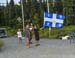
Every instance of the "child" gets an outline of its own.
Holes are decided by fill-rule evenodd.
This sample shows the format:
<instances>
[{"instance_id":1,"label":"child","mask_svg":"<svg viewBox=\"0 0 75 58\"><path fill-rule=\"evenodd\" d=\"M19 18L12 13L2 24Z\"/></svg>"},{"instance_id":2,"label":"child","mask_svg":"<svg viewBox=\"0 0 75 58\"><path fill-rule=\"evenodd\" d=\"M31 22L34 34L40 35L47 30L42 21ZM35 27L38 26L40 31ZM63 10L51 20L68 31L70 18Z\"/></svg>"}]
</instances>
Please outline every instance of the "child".
<instances>
[{"instance_id":1,"label":"child","mask_svg":"<svg viewBox=\"0 0 75 58\"><path fill-rule=\"evenodd\" d=\"M19 38L19 43L22 43L22 34L21 29L18 29L17 34L18 40Z\"/></svg>"},{"instance_id":2,"label":"child","mask_svg":"<svg viewBox=\"0 0 75 58\"><path fill-rule=\"evenodd\" d=\"M40 45L39 42L40 38L39 37L39 31L35 25L34 27L34 36L35 34L36 45L34 46L39 46Z\"/></svg>"}]
</instances>

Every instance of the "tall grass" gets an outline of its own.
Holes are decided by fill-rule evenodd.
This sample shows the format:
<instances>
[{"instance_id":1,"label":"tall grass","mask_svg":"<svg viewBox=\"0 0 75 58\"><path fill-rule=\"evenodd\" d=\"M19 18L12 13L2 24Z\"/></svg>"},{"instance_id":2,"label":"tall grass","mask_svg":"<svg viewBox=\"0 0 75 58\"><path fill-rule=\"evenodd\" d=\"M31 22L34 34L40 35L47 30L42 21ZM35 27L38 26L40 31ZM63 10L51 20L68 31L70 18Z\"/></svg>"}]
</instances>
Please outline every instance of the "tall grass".
<instances>
[{"instance_id":1,"label":"tall grass","mask_svg":"<svg viewBox=\"0 0 75 58\"><path fill-rule=\"evenodd\" d=\"M60 38L60 37L68 35L70 31L71 31L75 32L75 26L73 25L69 25L71 26L64 26L64 27L59 29L57 28L51 28L51 29L50 33L48 28L44 28L44 30L40 30L40 37L41 37L45 38L43 37L48 38Z\"/></svg>"}]
</instances>

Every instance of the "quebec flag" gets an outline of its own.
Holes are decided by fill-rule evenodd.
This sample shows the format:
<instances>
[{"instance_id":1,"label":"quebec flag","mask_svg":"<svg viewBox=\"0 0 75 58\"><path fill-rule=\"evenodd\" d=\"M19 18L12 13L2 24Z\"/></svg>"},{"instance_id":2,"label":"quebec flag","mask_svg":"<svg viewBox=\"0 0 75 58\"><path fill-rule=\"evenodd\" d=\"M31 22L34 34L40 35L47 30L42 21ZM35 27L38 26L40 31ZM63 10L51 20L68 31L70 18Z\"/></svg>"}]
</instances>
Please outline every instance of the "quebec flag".
<instances>
[{"instance_id":1,"label":"quebec flag","mask_svg":"<svg viewBox=\"0 0 75 58\"><path fill-rule=\"evenodd\" d=\"M43 26L46 27L50 27L61 28L62 27L64 22L65 16L64 16L60 14L51 13L45 12L44 15L44 22Z\"/></svg>"}]
</instances>

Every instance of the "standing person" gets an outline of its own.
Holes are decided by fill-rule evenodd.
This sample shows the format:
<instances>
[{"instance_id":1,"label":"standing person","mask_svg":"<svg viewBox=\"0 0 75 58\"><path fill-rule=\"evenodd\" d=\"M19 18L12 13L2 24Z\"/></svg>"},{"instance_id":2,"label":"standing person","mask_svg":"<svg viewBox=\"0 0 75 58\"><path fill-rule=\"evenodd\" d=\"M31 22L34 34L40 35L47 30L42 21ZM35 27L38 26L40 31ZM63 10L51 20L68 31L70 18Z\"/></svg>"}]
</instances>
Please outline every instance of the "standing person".
<instances>
[{"instance_id":1,"label":"standing person","mask_svg":"<svg viewBox=\"0 0 75 58\"><path fill-rule=\"evenodd\" d=\"M21 29L18 29L17 34L18 40L19 38L19 43L22 43L22 33Z\"/></svg>"},{"instance_id":2,"label":"standing person","mask_svg":"<svg viewBox=\"0 0 75 58\"><path fill-rule=\"evenodd\" d=\"M40 45L39 42L40 38L39 37L39 31L37 27L35 25L34 27L34 32L36 44L35 46L39 46Z\"/></svg>"},{"instance_id":3,"label":"standing person","mask_svg":"<svg viewBox=\"0 0 75 58\"><path fill-rule=\"evenodd\" d=\"M27 39L27 47L30 48L30 35L29 24L27 24L26 27L25 31L25 35Z\"/></svg>"},{"instance_id":4,"label":"standing person","mask_svg":"<svg viewBox=\"0 0 75 58\"><path fill-rule=\"evenodd\" d=\"M31 42L32 38L32 34L33 26L31 22L29 26L30 34L30 44L32 44L32 40Z\"/></svg>"}]
</instances>

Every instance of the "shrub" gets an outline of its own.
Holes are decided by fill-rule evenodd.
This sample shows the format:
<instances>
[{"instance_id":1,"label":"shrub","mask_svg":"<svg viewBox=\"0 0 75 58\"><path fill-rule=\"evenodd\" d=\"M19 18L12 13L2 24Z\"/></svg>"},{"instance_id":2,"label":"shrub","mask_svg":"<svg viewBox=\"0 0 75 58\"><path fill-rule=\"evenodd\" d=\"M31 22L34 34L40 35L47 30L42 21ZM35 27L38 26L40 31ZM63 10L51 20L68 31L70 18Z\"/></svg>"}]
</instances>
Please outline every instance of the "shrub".
<instances>
[{"instance_id":1,"label":"shrub","mask_svg":"<svg viewBox=\"0 0 75 58\"><path fill-rule=\"evenodd\" d=\"M43 38L48 38L49 36L48 28L41 30L39 32L40 37Z\"/></svg>"},{"instance_id":2,"label":"shrub","mask_svg":"<svg viewBox=\"0 0 75 58\"><path fill-rule=\"evenodd\" d=\"M8 29L7 27L7 32L9 36L13 36L16 35L17 30L9 27Z\"/></svg>"},{"instance_id":3,"label":"shrub","mask_svg":"<svg viewBox=\"0 0 75 58\"><path fill-rule=\"evenodd\" d=\"M68 35L70 31L71 31L75 32L75 29L73 25L69 25L71 26L64 26L64 27L59 29L57 28L51 28L51 29L50 33L48 28L44 28L44 30L40 30L40 37L47 38L59 38L63 36Z\"/></svg>"}]
</instances>

